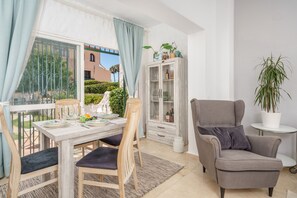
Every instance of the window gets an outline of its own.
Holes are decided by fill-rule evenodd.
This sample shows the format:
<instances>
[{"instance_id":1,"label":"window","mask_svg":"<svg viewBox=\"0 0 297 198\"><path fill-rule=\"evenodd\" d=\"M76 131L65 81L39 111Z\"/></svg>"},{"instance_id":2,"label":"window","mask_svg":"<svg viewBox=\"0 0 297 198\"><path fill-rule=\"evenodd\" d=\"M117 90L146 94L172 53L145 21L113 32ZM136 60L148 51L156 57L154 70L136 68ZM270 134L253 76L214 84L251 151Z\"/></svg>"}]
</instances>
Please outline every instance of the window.
<instances>
[{"instance_id":1,"label":"window","mask_svg":"<svg viewBox=\"0 0 297 198\"><path fill-rule=\"evenodd\" d=\"M77 65L76 45L64 43L41 38L36 38L26 67L23 76L11 102L14 105L35 104L54 103L55 99L72 98L76 98L77 92L76 63Z\"/></svg>"},{"instance_id":2,"label":"window","mask_svg":"<svg viewBox=\"0 0 297 198\"><path fill-rule=\"evenodd\" d=\"M86 71L84 71L84 76L85 80L87 80L91 79L91 71L84 70Z\"/></svg>"},{"instance_id":3,"label":"window","mask_svg":"<svg viewBox=\"0 0 297 198\"><path fill-rule=\"evenodd\" d=\"M91 53L90 56L90 60L91 62L95 62L95 57L93 53Z\"/></svg>"}]
</instances>

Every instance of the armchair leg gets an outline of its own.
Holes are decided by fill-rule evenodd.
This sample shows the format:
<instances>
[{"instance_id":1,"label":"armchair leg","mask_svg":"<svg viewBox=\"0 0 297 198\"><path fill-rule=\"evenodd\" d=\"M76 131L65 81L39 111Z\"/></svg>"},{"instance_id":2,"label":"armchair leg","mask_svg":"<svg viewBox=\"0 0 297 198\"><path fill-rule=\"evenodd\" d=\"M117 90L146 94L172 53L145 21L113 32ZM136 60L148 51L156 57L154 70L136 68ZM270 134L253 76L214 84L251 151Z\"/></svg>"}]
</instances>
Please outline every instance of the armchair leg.
<instances>
[{"instance_id":1,"label":"armchair leg","mask_svg":"<svg viewBox=\"0 0 297 198\"><path fill-rule=\"evenodd\" d=\"M206 169L203 165L203 173L205 173Z\"/></svg>"},{"instance_id":2,"label":"armchair leg","mask_svg":"<svg viewBox=\"0 0 297 198\"><path fill-rule=\"evenodd\" d=\"M272 187L268 189L269 193L269 197L272 197L273 191L274 188Z\"/></svg>"},{"instance_id":3,"label":"armchair leg","mask_svg":"<svg viewBox=\"0 0 297 198\"><path fill-rule=\"evenodd\" d=\"M225 190L224 188L220 187L220 192L221 198L224 198Z\"/></svg>"}]
</instances>

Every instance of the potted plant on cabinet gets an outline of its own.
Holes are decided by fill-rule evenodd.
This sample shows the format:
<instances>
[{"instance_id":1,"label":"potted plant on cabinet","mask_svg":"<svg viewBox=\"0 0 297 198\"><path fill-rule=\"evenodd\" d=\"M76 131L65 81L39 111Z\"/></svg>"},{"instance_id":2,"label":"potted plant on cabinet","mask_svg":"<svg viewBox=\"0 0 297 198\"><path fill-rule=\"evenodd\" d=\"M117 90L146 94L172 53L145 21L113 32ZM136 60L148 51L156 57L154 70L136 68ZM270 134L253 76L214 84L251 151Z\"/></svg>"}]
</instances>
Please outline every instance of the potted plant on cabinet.
<instances>
[{"instance_id":1,"label":"potted plant on cabinet","mask_svg":"<svg viewBox=\"0 0 297 198\"><path fill-rule=\"evenodd\" d=\"M161 44L159 51L155 51L153 47L148 45L143 46L144 49L152 49L153 51L153 60L156 61L161 60L165 60L169 58L181 57L182 59L182 55L181 52L177 50L177 46L176 46L175 42L170 43L165 43ZM169 51L169 55L168 53ZM167 51L164 51L165 50Z\"/></svg>"},{"instance_id":2,"label":"potted plant on cabinet","mask_svg":"<svg viewBox=\"0 0 297 198\"><path fill-rule=\"evenodd\" d=\"M142 47L145 49L152 49L153 51L153 61L155 61L159 60L159 55L158 51L155 51L153 47L148 45Z\"/></svg>"},{"instance_id":3,"label":"potted plant on cabinet","mask_svg":"<svg viewBox=\"0 0 297 198\"><path fill-rule=\"evenodd\" d=\"M283 92L290 98L291 98L290 94L281 87L285 80L288 79L286 69L287 67L291 72L291 68L285 64L285 58L280 55L276 60L272 55L269 57L263 58L263 62L259 65L261 69L258 79L259 84L255 91L255 104L257 104L261 107L262 111L262 118L263 126L271 128L278 128L280 123L281 113L277 112L279 102L281 97L282 97L281 92Z\"/></svg>"},{"instance_id":4,"label":"potted plant on cabinet","mask_svg":"<svg viewBox=\"0 0 297 198\"><path fill-rule=\"evenodd\" d=\"M169 51L169 54L170 58L175 58L175 51L177 48L176 44L174 43L176 42L172 42L172 44L166 43L164 43L160 46L163 48Z\"/></svg>"}]
</instances>

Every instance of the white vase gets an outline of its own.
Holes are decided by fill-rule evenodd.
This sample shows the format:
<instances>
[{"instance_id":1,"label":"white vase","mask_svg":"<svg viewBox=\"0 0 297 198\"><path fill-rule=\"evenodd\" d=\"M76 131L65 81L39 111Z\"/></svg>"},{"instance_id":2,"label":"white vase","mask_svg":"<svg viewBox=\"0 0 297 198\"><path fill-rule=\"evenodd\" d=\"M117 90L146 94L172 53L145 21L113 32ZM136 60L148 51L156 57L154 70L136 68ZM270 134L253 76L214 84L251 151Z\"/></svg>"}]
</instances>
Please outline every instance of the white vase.
<instances>
[{"instance_id":1,"label":"white vase","mask_svg":"<svg viewBox=\"0 0 297 198\"><path fill-rule=\"evenodd\" d=\"M184 152L184 142L182 137L177 136L177 137L174 138L173 147L174 152L180 153Z\"/></svg>"},{"instance_id":2,"label":"white vase","mask_svg":"<svg viewBox=\"0 0 297 198\"><path fill-rule=\"evenodd\" d=\"M279 128L281 116L281 113L273 113L262 111L261 113L263 126L269 128Z\"/></svg>"}]
</instances>

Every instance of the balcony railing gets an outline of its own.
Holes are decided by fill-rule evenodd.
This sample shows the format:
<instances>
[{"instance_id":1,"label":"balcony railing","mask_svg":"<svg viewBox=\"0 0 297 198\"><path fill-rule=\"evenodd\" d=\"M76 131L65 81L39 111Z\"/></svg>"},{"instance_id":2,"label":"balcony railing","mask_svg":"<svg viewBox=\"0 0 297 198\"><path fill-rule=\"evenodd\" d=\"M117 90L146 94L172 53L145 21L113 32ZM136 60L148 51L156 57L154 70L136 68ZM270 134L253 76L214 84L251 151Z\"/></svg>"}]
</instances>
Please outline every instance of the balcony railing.
<instances>
[{"instance_id":1,"label":"balcony railing","mask_svg":"<svg viewBox=\"0 0 297 198\"><path fill-rule=\"evenodd\" d=\"M32 122L39 121L49 120L55 118L55 113L54 104L46 104L42 106L38 105L31 105L11 106L11 114L13 130L13 137L17 146L20 156L24 156L40 151L40 132L33 127Z\"/></svg>"}]
</instances>

